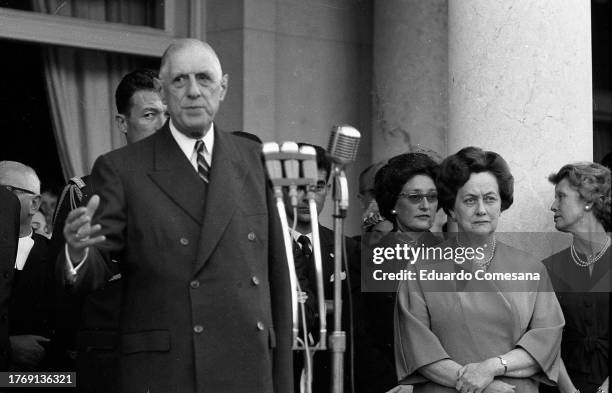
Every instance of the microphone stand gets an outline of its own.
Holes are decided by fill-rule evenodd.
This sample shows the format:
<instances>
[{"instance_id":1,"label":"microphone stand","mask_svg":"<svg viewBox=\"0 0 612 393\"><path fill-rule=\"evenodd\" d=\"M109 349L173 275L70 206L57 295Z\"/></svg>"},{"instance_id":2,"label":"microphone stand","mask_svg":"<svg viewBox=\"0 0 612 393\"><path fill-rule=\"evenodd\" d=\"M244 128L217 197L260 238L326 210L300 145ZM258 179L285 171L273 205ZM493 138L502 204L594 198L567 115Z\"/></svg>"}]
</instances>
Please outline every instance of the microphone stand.
<instances>
[{"instance_id":1,"label":"microphone stand","mask_svg":"<svg viewBox=\"0 0 612 393\"><path fill-rule=\"evenodd\" d=\"M305 365L305 388L306 393L311 393L312 375L312 360L311 356L315 351L327 349L327 342L326 311L323 278L323 272L319 229L315 198L316 170L316 157L315 152L301 153L290 151L279 152L277 144L272 143L277 146L264 147L264 155L267 165L271 164L268 171L273 186L277 210L281 223L286 256L288 264L291 289L293 333L292 342L292 349L304 351ZM303 313L304 304L298 305L297 294L299 286L293 255L293 242L290 234L283 196L283 187L288 187L292 205L297 203L297 186L305 186L307 190L307 197L311 219L312 237L312 243L315 269L320 329L319 342L314 346L310 347L308 343L308 329L304 322L304 340L302 346L298 340L299 330L299 305ZM285 163L285 160L297 160L302 163L304 176L283 176L281 168L274 168L273 163ZM287 165L284 172L288 172ZM342 255L338 251L335 255Z\"/></svg>"},{"instance_id":2,"label":"microphone stand","mask_svg":"<svg viewBox=\"0 0 612 393\"><path fill-rule=\"evenodd\" d=\"M292 239L288 229L289 228L287 218L285 212L285 207L283 197L282 188L275 185L274 190L277 210L281 224L283 234L283 238L288 266L291 291L292 317L292 342L294 346L297 341L299 330L298 325L299 327L297 289L297 277L293 255Z\"/></svg>"},{"instance_id":3,"label":"microphone stand","mask_svg":"<svg viewBox=\"0 0 612 393\"><path fill-rule=\"evenodd\" d=\"M341 166L334 164L332 172L333 179L334 221L334 295L333 299L334 329L329 337L329 344L332 367L331 393L343 393L343 388L344 354L346 351L346 333L342 329L342 324L341 320L342 312L342 281L341 277L342 271L343 251L342 247L343 237L343 221L346 216L348 205L348 184L346 176Z\"/></svg>"}]
</instances>

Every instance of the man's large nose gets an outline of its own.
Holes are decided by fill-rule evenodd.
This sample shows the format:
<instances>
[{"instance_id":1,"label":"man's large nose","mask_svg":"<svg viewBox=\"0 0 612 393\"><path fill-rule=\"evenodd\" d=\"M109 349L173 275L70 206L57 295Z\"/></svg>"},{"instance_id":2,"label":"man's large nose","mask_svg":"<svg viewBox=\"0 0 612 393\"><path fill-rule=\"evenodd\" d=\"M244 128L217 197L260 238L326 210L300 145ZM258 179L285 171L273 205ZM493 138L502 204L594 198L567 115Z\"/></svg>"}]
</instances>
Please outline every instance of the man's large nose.
<instances>
[{"instance_id":1,"label":"man's large nose","mask_svg":"<svg viewBox=\"0 0 612 393\"><path fill-rule=\"evenodd\" d=\"M192 98L196 98L200 96L201 94L199 87L199 85L196 80L195 75L191 74L190 74L188 78L187 92L188 96Z\"/></svg>"}]
</instances>

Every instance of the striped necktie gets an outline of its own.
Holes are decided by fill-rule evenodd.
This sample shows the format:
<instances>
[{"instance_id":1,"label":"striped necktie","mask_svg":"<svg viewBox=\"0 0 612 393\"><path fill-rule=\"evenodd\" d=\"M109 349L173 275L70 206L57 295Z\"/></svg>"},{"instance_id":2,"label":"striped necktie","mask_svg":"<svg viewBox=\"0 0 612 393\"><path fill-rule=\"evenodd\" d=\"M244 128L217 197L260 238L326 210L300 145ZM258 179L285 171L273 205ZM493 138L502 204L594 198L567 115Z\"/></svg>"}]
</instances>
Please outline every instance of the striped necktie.
<instances>
[{"instance_id":1,"label":"striped necktie","mask_svg":"<svg viewBox=\"0 0 612 393\"><path fill-rule=\"evenodd\" d=\"M197 154L197 164L198 174L205 183L209 183L209 173L210 167L208 163L205 158L204 153L206 149L204 142L202 140L198 140L195 145L195 149Z\"/></svg>"}]
</instances>

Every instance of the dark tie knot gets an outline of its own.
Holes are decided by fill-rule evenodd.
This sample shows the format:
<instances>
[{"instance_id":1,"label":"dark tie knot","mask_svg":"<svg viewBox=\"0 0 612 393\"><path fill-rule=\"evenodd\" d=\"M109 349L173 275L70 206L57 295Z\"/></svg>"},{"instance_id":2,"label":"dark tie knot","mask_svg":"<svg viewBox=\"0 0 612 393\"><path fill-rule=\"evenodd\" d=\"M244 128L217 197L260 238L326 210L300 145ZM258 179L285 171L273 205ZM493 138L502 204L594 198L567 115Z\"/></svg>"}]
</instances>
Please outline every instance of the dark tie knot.
<instances>
[{"instance_id":1,"label":"dark tie knot","mask_svg":"<svg viewBox=\"0 0 612 393\"><path fill-rule=\"evenodd\" d=\"M195 149L197 153L201 153L202 155L204 152L204 142L201 140L197 140L195 145Z\"/></svg>"},{"instance_id":2,"label":"dark tie knot","mask_svg":"<svg viewBox=\"0 0 612 393\"><path fill-rule=\"evenodd\" d=\"M298 243L300 244L302 253L305 257L309 258L312 254L310 239L306 236L302 235L298 237Z\"/></svg>"}]
</instances>

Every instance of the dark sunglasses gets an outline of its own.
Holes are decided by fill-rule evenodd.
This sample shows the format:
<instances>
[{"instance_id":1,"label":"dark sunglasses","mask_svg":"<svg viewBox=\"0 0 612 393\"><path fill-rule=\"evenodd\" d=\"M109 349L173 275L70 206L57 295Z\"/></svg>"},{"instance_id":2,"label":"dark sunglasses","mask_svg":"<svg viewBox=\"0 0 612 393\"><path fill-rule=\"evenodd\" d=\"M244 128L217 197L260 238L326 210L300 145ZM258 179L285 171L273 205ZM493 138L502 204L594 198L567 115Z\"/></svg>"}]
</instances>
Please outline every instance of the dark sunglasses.
<instances>
[{"instance_id":1,"label":"dark sunglasses","mask_svg":"<svg viewBox=\"0 0 612 393\"><path fill-rule=\"evenodd\" d=\"M434 203L438 201L438 197L437 193L429 193L425 194L419 193L400 193L399 192L398 197L405 198L411 203L416 205L421 203L424 199L426 199L428 203Z\"/></svg>"}]
</instances>

